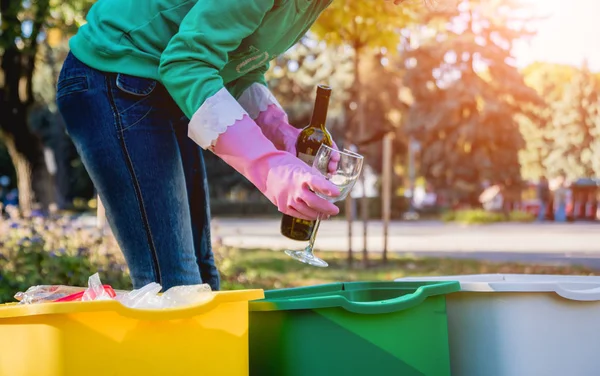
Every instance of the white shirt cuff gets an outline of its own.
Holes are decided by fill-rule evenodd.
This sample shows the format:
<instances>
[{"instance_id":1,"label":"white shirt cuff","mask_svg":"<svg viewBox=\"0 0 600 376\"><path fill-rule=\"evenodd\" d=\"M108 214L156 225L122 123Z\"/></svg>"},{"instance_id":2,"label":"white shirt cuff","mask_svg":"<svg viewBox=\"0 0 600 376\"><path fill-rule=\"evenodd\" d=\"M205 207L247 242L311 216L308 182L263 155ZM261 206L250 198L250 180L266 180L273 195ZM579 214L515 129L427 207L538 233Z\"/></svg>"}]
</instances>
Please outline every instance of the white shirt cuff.
<instances>
[{"instance_id":1,"label":"white shirt cuff","mask_svg":"<svg viewBox=\"0 0 600 376\"><path fill-rule=\"evenodd\" d=\"M222 88L214 95L208 98L194 114L191 119L188 128L188 136L195 142L204 149L209 149L214 145L219 136L227 131L228 127L232 126L238 121L242 120L244 115L248 115L248 113L230 93L227 89Z\"/></svg>"},{"instance_id":2,"label":"white shirt cuff","mask_svg":"<svg viewBox=\"0 0 600 376\"><path fill-rule=\"evenodd\" d=\"M250 117L254 120L258 117L260 113L266 111L269 106L274 104L282 109L282 107L268 88L261 84L257 83L254 83L242 93L238 100L239 104L247 111Z\"/></svg>"}]
</instances>

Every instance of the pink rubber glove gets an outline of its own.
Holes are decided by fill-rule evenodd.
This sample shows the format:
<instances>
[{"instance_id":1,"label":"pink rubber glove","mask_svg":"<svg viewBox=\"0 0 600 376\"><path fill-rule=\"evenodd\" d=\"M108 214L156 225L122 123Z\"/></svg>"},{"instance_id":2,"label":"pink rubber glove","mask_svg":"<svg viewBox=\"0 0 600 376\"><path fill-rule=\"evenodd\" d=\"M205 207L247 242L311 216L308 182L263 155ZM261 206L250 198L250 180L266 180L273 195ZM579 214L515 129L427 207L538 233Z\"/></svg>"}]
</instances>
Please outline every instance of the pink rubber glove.
<instances>
[{"instance_id":1,"label":"pink rubber glove","mask_svg":"<svg viewBox=\"0 0 600 376\"><path fill-rule=\"evenodd\" d=\"M262 132L275 146L279 150L286 151L293 155L296 155L296 141L301 131L301 130L289 124L287 116L283 110L273 103L255 119Z\"/></svg>"},{"instance_id":2,"label":"pink rubber glove","mask_svg":"<svg viewBox=\"0 0 600 376\"><path fill-rule=\"evenodd\" d=\"M296 142L301 130L289 124L287 115L281 108L274 104L272 104L256 118L256 122L265 136L273 143L278 150L286 151L293 155L297 155L296 146ZM337 153L332 155L330 163L328 167L330 173L334 173L341 156ZM333 148L338 150L337 145L333 142Z\"/></svg>"},{"instance_id":3,"label":"pink rubber glove","mask_svg":"<svg viewBox=\"0 0 600 376\"><path fill-rule=\"evenodd\" d=\"M217 139L213 152L253 183L282 213L298 218L308 220L316 220L319 213L329 216L338 214L339 210L335 205L318 196L315 192L334 197L340 194L339 189L319 173L288 152L277 150L272 142L268 140L257 125L248 116L244 116Z\"/></svg>"}]
</instances>

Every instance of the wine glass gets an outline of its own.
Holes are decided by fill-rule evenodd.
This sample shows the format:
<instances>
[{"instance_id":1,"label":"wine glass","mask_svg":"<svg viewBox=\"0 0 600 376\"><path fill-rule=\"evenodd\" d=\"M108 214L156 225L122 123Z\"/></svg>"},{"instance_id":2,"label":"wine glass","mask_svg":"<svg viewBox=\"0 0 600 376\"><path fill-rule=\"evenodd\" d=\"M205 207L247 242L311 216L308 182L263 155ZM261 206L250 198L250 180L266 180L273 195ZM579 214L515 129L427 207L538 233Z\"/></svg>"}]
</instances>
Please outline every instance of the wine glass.
<instances>
[{"instance_id":1,"label":"wine glass","mask_svg":"<svg viewBox=\"0 0 600 376\"><path fill-rule=\"evenodd\" d=\"M359 154L345 149L341 151L322 144L319 149L314 159L312 167L320 173L324 175L329 181L338 187L340 195L335 197L327 196L320 193L316 192L318 196L332 202L344 200L351 191L361 172L364 158ZM323 215L319 214L317 219L307 247L303 250L286 250L285 253L295 259L304 263L320 267L328 267L327 262L315 256L313 252L314 244L317 232Z\"/></svg>"}]
</instances>

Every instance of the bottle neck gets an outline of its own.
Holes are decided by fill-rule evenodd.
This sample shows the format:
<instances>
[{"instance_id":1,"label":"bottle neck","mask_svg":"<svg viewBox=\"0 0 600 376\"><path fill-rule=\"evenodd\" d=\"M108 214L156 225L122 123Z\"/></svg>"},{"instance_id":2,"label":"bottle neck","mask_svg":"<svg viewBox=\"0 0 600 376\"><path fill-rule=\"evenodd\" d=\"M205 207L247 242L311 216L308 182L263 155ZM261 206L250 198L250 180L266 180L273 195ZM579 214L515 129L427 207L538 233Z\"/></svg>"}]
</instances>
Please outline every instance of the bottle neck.
<instances>
[{"instance_id":1,"label":"bottle neck","mask_svg":"<svg viewBox=\"0 0 600 376\"><path fill-rule=\"evenodd\" d=\"M319 129L325 130L326 121L328 112L329 100L329 96L317 96L310 124L310 127L317 128L321 128Z\"/></svg>"}]
</instances>

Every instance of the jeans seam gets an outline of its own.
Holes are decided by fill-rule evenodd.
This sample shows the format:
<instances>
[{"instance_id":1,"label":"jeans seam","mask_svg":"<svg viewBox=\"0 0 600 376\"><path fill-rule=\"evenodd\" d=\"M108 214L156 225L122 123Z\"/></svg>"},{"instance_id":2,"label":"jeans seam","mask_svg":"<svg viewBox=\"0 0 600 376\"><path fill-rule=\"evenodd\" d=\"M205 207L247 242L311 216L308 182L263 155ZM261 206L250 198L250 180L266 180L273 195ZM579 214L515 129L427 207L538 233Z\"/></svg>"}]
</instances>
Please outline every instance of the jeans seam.
<instances>
[{"instance_id":1,"label":"jeans seam","mask_svg":"<svg viewBox=\"0 0 600 376\"><path fill-rule=\"evenodd\" d=\"M142 121L147 118L152 111L152 108L148 108L150 109L141 117L132 124L128 125L125 127L122 126L122 123L121 126L121 130L120 128L121 133L122 133L133 127L138 124ZM131 109L129 108L134 107L132 106L128 108Z\"/></svg>"},{"instance_id":2,"label":"jeans seam","mask_svg":"<svg viewBox=\"0 0 600 376\"><path fill-rule=\"evenodd\" d=\"M162 278L158 260L158 256L150 228L148 219L143 200L141 189L127 148L122 130L121 114L119 112L114 101L110 76L106 75L105 77L106 81L108 98L112 109L119 140L123 152L125 157L127 168L130 174L136 197L138 201L138 207L142 220L144 229L146 233L147 239L151 254L152 262L153 260L154 273L158 283L162 285Z\"/></svg>"},{"instance_id":3,"label":"jeans seam","mask_svg":"<svg viewBox=\"0 0 600 376\"><path fill-rule=\"evenodd\" d=\"M137 97L140 98L139 100L132 104L128 107L119 112L120 114L124 114L136 106L137 106L143 103L149 99L150 97L148 96L144 96L146 97ZM130 93L129 95L131 95Z\"/></svg>"}]
</instances>

